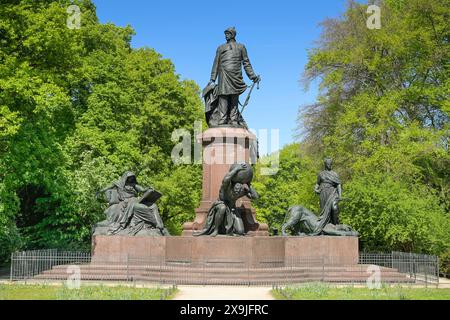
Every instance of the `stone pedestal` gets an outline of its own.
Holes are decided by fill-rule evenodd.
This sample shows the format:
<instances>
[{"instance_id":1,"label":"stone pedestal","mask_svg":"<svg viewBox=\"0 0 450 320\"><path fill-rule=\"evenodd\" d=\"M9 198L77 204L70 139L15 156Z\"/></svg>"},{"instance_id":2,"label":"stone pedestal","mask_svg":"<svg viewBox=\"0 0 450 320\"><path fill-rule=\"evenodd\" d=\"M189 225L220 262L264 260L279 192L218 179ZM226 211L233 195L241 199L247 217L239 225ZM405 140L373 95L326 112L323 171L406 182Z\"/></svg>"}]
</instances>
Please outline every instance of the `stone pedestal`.
<instances>
[{"instance_id":1,"label":"stone pedestal","mask_svg":"<svg viewBox=\"0 0 450 320\"><path fill-rule=\"evenodd\" d=\"M231 267L236 264L240 263L246 266L257 268L263 268L267 266L285 267L293 265L308 266L328 264L333 265L357 265L359 256L358 237L332 237L328 236L310 237L230 237L226 236L210 237L152 237L144 236L140 237L124 236L94 236L92 246L92 262L128 263L132 264L141 261L167 265L181 263L194 266L200 264L220 264Z\"/></svg>"},{"instance_id":2,"label":"stone pedestal","mask_svg":"<svg viewBox=\"0 0 450 320\"><path fill-rule=\"evenodd\" d=\"M225 175L229 170L232 164L244 162L252 164L256 163L256 155L257 151L256 136L247 130L240 128L210 128L197 137L197 141L202 144L203 150L203 179L202 198L200 207L196 209L196 215L195 220L184 224L182 236L191 236L193 232L203 228L208 212L214 202L218 200L220 187L223 179ZM256 221L255 210L252 206L249 198L243 198L237 202L237 206L241 211L247 236L268 236L268 228L267 224L261 224Z\"/></svg>"}]
</instances>

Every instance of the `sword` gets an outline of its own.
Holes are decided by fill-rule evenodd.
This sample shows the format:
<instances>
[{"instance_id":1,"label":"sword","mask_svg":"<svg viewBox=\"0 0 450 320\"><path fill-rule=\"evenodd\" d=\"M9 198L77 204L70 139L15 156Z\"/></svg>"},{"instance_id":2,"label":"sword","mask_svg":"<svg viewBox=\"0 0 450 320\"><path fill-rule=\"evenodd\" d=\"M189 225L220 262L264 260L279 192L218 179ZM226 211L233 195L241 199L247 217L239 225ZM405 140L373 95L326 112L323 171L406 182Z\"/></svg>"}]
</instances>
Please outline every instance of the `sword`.
<instances>
[{"instance_id":1,"label":"sword","mask_svg":"<svg viewBox=\"0 0 450 320\"><path fill-rule=\"evenodd\" d=\"M248 104L251 96L251 94L256 84L257 86L258 91L259 89L260 78L258 75L258 81L254 82L250 88L250 90L248 94L240 112L242 114L244 110Z\"/></svg>"}]
</instances>

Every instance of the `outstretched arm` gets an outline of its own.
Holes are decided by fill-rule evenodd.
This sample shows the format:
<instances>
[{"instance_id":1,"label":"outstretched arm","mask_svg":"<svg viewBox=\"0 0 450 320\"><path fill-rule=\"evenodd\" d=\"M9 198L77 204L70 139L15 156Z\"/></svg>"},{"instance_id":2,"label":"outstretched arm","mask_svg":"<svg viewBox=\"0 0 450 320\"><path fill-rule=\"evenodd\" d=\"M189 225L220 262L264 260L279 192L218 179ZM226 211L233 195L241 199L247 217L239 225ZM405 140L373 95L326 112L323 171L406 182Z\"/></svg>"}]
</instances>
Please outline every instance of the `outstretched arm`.
<instances>
[{"instance_id":1,"label":"outstretched arm","mask_svg":"<svg viewBox=\"0 0 450 320\"><path fill-rule=\"evenodd\" d=\"M115 187L115 185L114 184L110 184L110 185L96 192L95 198L96 197L98 199L100 195L101 194Z\"/></svg>"},{"instance_id":2,"label":"outstretched arm","mask_svg":"<svg viewBox=\"0 0 450 320\"><path fill-rule=\"evenodd\" d=\"M137 184L135 185L135 189L138 193L145 192L148 190L152 189L152 190L154 189L150 187L146 188L143 187Z\"/></svg>"}]
</instances>

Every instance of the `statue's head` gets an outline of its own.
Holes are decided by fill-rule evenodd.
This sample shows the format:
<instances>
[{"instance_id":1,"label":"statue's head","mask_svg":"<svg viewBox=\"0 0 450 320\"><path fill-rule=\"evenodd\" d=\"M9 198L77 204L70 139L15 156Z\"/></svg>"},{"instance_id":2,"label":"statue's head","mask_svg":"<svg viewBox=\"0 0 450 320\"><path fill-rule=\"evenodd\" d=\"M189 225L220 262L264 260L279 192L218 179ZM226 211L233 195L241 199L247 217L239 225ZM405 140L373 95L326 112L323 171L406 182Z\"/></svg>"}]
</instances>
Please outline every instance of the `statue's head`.
<instances>
[{"instance_id":1,"label":"statue's head","mask_svg":"<svg viewBox=\"0 0 450 320\"><path fill-rule=\"evenodd\" d=\"M124 173L118 181L113 184L116 186L121 190L128 186L133 186L137 184L137 182L136 177L134 173L130 171L128 171Z\"/></svg>"},{"instance_id":2,"label":"statue's head","mask_svg":"<svg viewBox=\"0 0 450 320\"><path fill-rule=\"evenodd\" d=\"M243 169L239 170L232 179L232 182L235 183L247 184L251 184L253 177L253 169L250 164L246 164L245 169ZM240 167L242 165L240 164L234 164L230 167L230 171L234 170L236 167Z\"/></svg>"},{"instance_id":3,"label":"statue's head","mask_svg":"<svg viewBox=\"0 0 450 320\"><path fill-rule=\"evenodd\" d=\"M237 33L235 27L231 27L229 28L224 31L226 40L228 41L230 40L234 40L236 36Z\"/></svg>"},{"instance_id":4,"label":"statue's head","mask_svg":"<svg viewBox=\"0 0 450 320\"><path fill-rule=\"evenodd\" d=\"M324 161L325 169L327 170L331 170L332 168L332 159L330 158L326 158Z\"/></svg>"},{"instance_id":5,"label":"statue's head","mask_svg":"<svg viewBox=\"0 0 450 320\"><path fill-rule=\"evenodd\" d=\"M248 194L249 188L250 187L246 184L239 183L235 183L233 187L233 192L236 197L240 197L245 195Z\"/></svg>"},{"instance_id":6,"label":"statue's head","mask_svg":"<svg viewBox=\"0 0 450 320\"><path fill-rule=\"evenodd\" d=\"M137 183L136 177L135 176L131 176L127 178L127 183L125 184L132 185L133 185Z\"/></svg>"},{"instance_id":7,"label":"statue's head","mask_svg":"<svg viewBox=\"0 0 450 320\"><path fill-rule=\"evenodd\" d=\"M123 174L122 179L124 185L133 185L137 183L136 177L134 173L130 171L127 172Z\"/></svg>"}]
</instances>

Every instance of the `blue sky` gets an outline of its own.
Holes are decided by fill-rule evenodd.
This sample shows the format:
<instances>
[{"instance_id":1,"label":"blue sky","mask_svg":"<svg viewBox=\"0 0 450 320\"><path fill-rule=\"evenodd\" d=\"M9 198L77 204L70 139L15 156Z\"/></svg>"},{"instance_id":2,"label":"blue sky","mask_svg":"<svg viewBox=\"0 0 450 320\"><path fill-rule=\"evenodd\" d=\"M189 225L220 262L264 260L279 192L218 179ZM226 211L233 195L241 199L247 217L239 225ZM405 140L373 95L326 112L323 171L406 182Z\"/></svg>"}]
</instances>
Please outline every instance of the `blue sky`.
<instances>
[{"instance_id":1,"label":"blue sky","mask_svg":"<svg viewBox=\"0 0 450 320\"><path fill-rule=\"evenodd\" d=\"M97 7L97 15L102 23L111 22L120 26L131 25L136 32L132 42L133 47L150 47L173 61L177 73L184 79L193 79L203 88L208 82L215 53L217 46L225 42L223 31L230 26L235 26L237 30L237 41L246 45L250 59L256 73L262 76L260 91L255 90L244 115L249 127L255 130L264 129L280 129L280 147L294 141L297 114L300 106L314 102L318 93L316 82L305 92L299 81L307 60L307 50L313 48L321 33L320 22L327 18L339 17L345 10L346 0L292 0L264 1L242 0L213 1L127 0L93 0ZM245 93L241 97L241 103L245 100ZM243 77L250 84L250 79Z\"/></svg>"}]
</instances>

